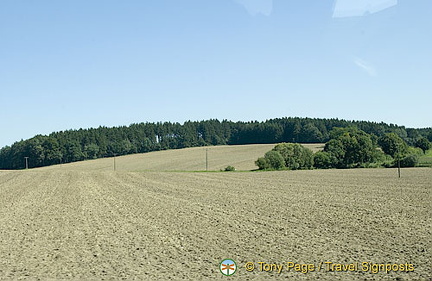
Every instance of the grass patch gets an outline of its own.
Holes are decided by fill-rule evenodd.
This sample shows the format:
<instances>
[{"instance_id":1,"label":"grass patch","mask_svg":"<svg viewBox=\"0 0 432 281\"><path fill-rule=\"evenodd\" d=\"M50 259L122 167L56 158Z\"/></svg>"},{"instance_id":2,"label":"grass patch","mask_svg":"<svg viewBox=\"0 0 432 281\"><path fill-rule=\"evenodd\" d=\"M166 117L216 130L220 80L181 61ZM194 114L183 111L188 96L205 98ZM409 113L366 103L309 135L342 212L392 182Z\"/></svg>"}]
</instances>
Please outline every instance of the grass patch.
<instances>
[{"instance_id":1,"label":"grass patch","mask_svg":"<svg viewBox=\"0 0 432 281\"><path fill-rule=\"evenodd\" d=\"M419 158L419 162L418 166L423 167L432 167L432 149L426 151L426 153L422 156Z\"/></svg>"}]
</instances>

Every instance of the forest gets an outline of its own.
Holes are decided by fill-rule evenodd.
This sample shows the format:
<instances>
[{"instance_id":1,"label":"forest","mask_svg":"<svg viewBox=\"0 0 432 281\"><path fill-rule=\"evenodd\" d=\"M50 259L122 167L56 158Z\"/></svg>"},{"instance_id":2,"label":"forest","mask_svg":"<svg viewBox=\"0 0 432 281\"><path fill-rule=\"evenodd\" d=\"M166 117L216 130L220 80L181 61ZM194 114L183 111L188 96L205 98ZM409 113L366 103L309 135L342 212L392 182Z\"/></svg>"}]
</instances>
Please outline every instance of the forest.
<instances>
[{"instance_id":1,"label":"forest","mask_svg":"<svg viewBox=\"0 0 432 281\"><path fill-rule=\"evenodd\" d=\"M21 140L0 149L0 169L22 169L26 166L24 159L28 158L28 167L31 168L98 158L109 157L162 150L215 145L231 145L269 143L327 143L331 138L330 132L335 128L344 128L353 127L371 135L372 142L377 142L379 138L391 132L404 140L407 145L414 146L422 141L432 141L432 128L415 129L393 124L380 123L365 121L350 121L338 119L324 119L289 117L261 121L237 122L213 119L200 121L187 121L182 124L169 122L148 123L138 123L127 126L113 127L104 127L53 132L49 135L38 135L26 140Z\"/></svg>"}]
</instances>

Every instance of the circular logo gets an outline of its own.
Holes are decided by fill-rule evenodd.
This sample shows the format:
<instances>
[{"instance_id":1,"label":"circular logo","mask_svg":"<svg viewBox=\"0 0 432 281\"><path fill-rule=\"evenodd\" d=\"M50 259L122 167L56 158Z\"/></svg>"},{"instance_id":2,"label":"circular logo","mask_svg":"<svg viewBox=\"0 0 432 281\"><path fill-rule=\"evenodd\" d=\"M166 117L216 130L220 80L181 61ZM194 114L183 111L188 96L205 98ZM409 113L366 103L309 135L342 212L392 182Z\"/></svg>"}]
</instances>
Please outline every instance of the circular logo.
<instances>
[{"instance_id":1,"label":"circular logo","mask_svg":"<svg viewBox=\"0 0 432 281\"><path fill-rule=\"evenodd\" d=\"M230 276L232 275L236 272L237 268L237 266L234 260L230 259L226 259L222 261L221 262L219 266L221 273L226 276Z\"/></svg>"}]
</instances>

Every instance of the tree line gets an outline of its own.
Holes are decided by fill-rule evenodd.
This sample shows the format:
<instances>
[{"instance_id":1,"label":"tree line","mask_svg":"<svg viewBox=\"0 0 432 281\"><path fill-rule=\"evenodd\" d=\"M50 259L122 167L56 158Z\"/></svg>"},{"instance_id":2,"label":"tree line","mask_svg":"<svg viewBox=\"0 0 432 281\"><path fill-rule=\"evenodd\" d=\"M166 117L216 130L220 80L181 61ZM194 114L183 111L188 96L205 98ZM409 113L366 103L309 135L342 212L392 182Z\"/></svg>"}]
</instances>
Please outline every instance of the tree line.
<instances>
[{"instance_id":1,"label":"tree line","mask_svg":"<svg viewBox=\"0 0 432 281\"><path fill-rule=\"evenodd\" d=\"M318 169L341 168L396 167L394 166L407 167L413 167L417 165L420 157L428 150L432 147L431 142L423 137L418 138L414 147L410 146L400 137L394 133L387 133L380 137L365 132L355 127L335 127L330 133L330 139L325 145L323 150L314 153L309 149L297 143L281 143L276 145L272 150L265 153L264 157L260 157L255 163L261 170L277 170L288 169L293 170L318 168Z\"/></svg>"},{"instance_id":2,"label":"tree line","mask_svg":"<svg viewBox=\"0 0 432 281\"><path fill-rule=\"evenodd\" d=\"M25 169L24 157L28 157L29 168L100 158L170 149L174 149L212 145L230 145L291 142L296 143L321 143L328 142L331 138L331 130L336 127L354 127L367 133L377 139L388 133L393 133L402 139L407 145L414 146L421 138L432 142L432 128L418 129L413 129L391 124L362 121L351 121L336 119L322 119L287 117L262 121L237 122L213 119L201 121L187 121L182 124L170 122L144 123L131 124L130 126L108 127L60 131L47 135L37 135L30 139L18 141L10 146L6 146L0 149L0 169Z\"/></svg>"}]
</instances>

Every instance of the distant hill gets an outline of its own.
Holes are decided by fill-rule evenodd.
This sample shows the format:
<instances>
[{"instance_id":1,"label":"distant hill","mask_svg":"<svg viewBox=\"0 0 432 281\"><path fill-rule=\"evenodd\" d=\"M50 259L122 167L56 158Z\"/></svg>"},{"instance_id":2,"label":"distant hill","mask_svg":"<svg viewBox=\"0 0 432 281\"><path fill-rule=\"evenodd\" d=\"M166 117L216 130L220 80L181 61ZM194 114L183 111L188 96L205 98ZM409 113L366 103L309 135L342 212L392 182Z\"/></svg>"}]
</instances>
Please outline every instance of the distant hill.
<instances>
[{"instance_id":1,"label":"distant hill","mask_svg":"<svg viewBox=\"0 0 432 281\"><path fill-rule=\"evenodd\" d=\"M273 148L276 144L256 144L252 145L241 145L231 146L227 145L221 146L199 147L161 151L121 156L114 159L113 157L93 160L81 161L72 163L39 168L45 170L71 170L94 171L114 171L114 160L117 171L206 171L206 158L208 159L208 171L218 171L225 168L229 165L233 166L238 170L253 170L258 168L254 163L258 157L262 157L265 153ZM322 149L325 144L305 144L305 146L315 151Z\"/></svg>"},{"instance_id":2,"label":"distant hill","mask_svg":"<svg viewBox=\"0 0 432 281\"><path fill-rule=\"evenodd\" d=\"M246 122L221 121L213 119L202 121L187 121L182 124L168 122L160 123L142 123L119 127L103 127L55 132L47 136L43 135L38 135L30 139L17 142L0 150L0 169L22 169L26 167L25 157L29 168L39 167L85 160L164 150L220 145L267 144L285 142L310 143L323 143L329 141L329 132L336 127L355 127L377 137L381 136L387 133L395 133L412 146L420 136L426 137L432 141L432 128L420 129L411 129L392 124L379 123L364 121L349 121L337 119L289 118L269 119L263 122L254 121Z\"/></svg>"}]
</instances>

